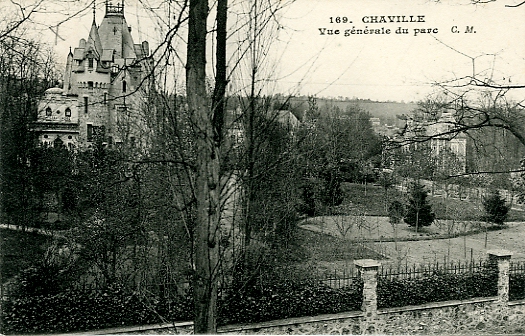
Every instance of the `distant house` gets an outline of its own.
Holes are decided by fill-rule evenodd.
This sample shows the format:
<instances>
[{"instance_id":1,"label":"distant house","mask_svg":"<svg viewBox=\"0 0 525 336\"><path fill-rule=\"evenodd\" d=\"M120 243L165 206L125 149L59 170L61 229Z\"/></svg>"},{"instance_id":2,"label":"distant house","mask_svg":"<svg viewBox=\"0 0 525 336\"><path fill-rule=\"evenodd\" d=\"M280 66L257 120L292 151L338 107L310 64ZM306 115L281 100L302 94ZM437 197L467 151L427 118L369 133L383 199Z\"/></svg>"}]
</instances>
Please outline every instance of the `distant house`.
<instances>
[{"instance_id":1,"label":"distant house","mask_svg":"<svg viewBox=\"0 0 525 336\"><path fill-rule=\"evenodd\" d=\"M371 117L370 120L370 124L371 122L372 127L379 127L381 125L380 118L375 117Z\"/></svg>"},{"instance_id":2,"label":"distant house","mask_svg":"<svg viewBox=\"0 0 525 336\"><path fill-rule=\"evenodd\" d=\"M467 169L467 138L465 134L457 130L457 125L455 122L455 110L450 109L443 112L437 121L420 121L409 118L406 122L405 128L401 133L389 137L390 142L387 146L387 150L399 148L406 153L423 148L427 148L435 163L443 170L447 171L451 174L465 173ZM389 159L388 165L396 165Z\"/></svg>"},{"instance_id":3,"label":"distant house","mask_svg":"<svg viewBox=\"0 0 525 336\"><path fill-rule=\"evenodd\" d=\"M276 111L277 114L276 119L281 125L285 127L287 131L293 134L295 130L301 123L299 120L291 111L287 110L280 110Z\"/></svg>"},{"instance_id":4,"label":"distant house","mask_svg":"<svg viewBox=\"0 0 525 336\"><path fill-rule=\"evenodd\" d=\"M432 155L437 158L438 163L443 167L450 166L450 162L446 162L451 158L447 158L451 152L455 160L455 167L451 167L451 172L456 173L462 173L466 172L467 142L467 138L465 134L456 130L457 127L455 121L455 110L448 110L442 114L438 121L427 126L427 136L431 137L430 142Z\"/></svg>"},{"instance_id":5,"label":"distant house","mask_svg":"<svg viewBox=\"0 0 525 336\"><path fill-rule=\"evenodd\" d=\"M236 149L241 146L245 139L245 131L244 116L242 109L239 107L236 109L227 110L225 114L225 120L226 138L228 139L229 145ZM288 110L272 110L267 113L267 119L276 121L288 131L292 136L301 123L295 115Z\"/></svg>"}]
</instances>

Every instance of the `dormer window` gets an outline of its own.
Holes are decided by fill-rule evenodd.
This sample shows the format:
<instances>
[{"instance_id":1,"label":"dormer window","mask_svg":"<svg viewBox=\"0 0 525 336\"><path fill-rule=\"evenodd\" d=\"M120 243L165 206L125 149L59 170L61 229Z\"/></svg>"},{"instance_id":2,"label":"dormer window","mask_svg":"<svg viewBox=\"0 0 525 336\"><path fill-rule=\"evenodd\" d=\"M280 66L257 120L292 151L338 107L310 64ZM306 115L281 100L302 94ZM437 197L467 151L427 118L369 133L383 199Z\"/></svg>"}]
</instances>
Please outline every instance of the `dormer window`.
<instances>
[{"instance_id":1,"label":"dormer window","mask_svg":"<svg viewBox=\"0 0 525 336\"><path fill-rule=\"evenodd\" d=\"M94 66L94 59L92 58L88 58L88 68L93 68Z\"/></svg>"},{"instance_id":2,"label":"dormer window","mask_svg":"<svg viewBox=\"0 0 525 336\"><path fill-rule=\"evenodd\" d=\"M52 109L49 107L47 107L46 110L46 116L51 116L52 114Z\"/></svg>"},{"instance_id":3,"label":"dormer window","mask_svg":"<svg viewBox=\"0 0 525 336\"><path fill-rule=\"evenodd\" d=\"M65 112L65 116L67 117L71 117L71 110L68 106L68 108L66 108Z\"/></svg>"}]
</instances>

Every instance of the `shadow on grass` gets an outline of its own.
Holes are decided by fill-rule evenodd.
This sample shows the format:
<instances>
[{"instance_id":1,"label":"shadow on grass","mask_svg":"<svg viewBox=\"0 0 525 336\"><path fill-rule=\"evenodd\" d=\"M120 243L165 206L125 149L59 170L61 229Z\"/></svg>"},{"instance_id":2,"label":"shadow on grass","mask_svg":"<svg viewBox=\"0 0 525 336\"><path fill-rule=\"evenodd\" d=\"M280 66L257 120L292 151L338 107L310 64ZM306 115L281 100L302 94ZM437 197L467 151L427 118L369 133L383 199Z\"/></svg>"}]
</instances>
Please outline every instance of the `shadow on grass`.
<instances>
[{"instance_id":1,"label":"shadow on grass","mask_svg":"<svg viewBox=\"0 0 525 336\"><path fill-rule=\"evenodd\" d=\"M385 259L385 257L366 246L366 244L360 244L355 242L351 242L323 233L318 233L303 229L298 230L297 237L301 243L301 244L308 252L309 260L314 261L331 261L346 260L348 261L360 259L377 259L375 260Z\"/></svg>"},{"instance_id":2,"label":"shadow on grass","mask_svg":"<svg viewBox=\"0 0 525 336\"><path fill-rule=\"evenodd\" d=\"M21 271L42 261L45 251L45 247L51 238L34 232L25 232L6 229L0 229L0 233L3 246L2 245L3 252L1 269L3 282L16 275Z\"/></svg>"}]
</instances>

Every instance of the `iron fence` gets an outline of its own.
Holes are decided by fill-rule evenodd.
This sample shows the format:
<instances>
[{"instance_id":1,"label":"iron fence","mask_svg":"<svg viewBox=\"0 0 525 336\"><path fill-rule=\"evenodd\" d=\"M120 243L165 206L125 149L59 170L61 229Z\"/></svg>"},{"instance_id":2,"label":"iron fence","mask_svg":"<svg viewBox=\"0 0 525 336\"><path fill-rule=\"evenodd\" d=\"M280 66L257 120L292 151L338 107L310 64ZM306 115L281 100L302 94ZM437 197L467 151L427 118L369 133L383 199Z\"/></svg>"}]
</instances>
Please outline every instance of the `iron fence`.
<instances>
[{"instance_id":1,"label":"iron fence","mask_svg":"<svg viewBox=\"0 0 525 336\"><path fill-rule=\"evenodd\" d=\"M471 260L465 261L459 260L457 261L444 262L442 263L436 262L431 264L395 265L386 265L381 267L378 273L379 278L388 279L405 279L416 278L434 274L457 274L468 273L483 272L488 266L488 260Z\"/></svg>"},{"instance_id":2,"label":"iron fence","mask_svg":"<svg viewBox=\"0 0 525 336\"><path fill-rule=\"evenodd\" d=\"M515 261L513 261L511 260L509 272L511 275L524 274L525 274L525 260Z\"/></svg>"}]
</instances>

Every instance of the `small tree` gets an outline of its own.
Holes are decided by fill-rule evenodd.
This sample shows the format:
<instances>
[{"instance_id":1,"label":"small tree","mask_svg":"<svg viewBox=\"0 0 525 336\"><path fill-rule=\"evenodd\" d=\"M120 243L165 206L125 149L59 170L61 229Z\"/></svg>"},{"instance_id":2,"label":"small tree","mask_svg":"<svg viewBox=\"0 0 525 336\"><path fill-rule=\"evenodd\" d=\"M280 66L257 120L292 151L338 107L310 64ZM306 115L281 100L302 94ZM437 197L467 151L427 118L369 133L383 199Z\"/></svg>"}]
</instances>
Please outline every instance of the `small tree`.
<instances>
[{"instance_id":1,"label":"small tree","mask_svg":"<svg viewBox=\"0 0 525 336\"><path fill-rule=\"evenodd\" d=\"M388 207L388 209L389 221L392 226L394 234L394 240L396 253L397 253L399 257L399 252L397 242L397 227L403 218L405 213L405 206L400 201L396 200L394 200Z\"/></svg>"},{"instance_id":2,"label":"small tree","mask_svg":"<svg viewBox=\"0 0 525 336\"><path fill-rule=\"evenodd\" d=\"M400 223L404 216L405 212L405 206L400 201L396 200L395 200L389 205L388 210L389 220L392 225L396 225L396 224Z\"/></svg>"},{"instance_id":3,"label":"small tree","mask_svg":"<svg viewBox=\"0 0 525 336\"><path fill-rule=\"evenodd\" d=\"M390 206L391 206L395 203L400 203L395 201L393 202L389 205L389 198L388 191L392 188L393 188L396 182L396 178L392 171L387 170L383 170L380 175L379 180L379 184L383 187L384 191L385 198L384 201L385 205L385 209L389 212L389 217L390 215Z\"/></svg>"},{"instance_id":4,"label":"small tree","mask_svg":"<svg viewBox=\"0 0 525 336\"><path fill-rule=\"evenodd\" d=\"M404 219L407 224L412 227L416 227L416 233L420 227L425 226L430 226L433 222L435 218L435 214L433 213L432 208L427 199L428 193L423 185L417 182L411 184L409 191L409 197L406 211Z\"/></svg>"},{"instance_id":5,"label":"small tree","mask_svg":"<svg viewBox=\"0 0 525 336\"><path fill-rule=\"evenodd\" d=\"M510 207L505 204L505 200L501 196L498 190L494 190L487 196L483 198L483 204L486 214L486 221L494 223L498 225L503 225L505 220L507 219L508 213Z\"/></svg>"},{"instance_id":6,"label":"small tree","mask_svg":"<svg viewBox=\"0 0 525 336\"><path fill-rule=\"evenodd\" d=\"M328 168L327 171L322 174L324 184L324 188L322 198L324 204L330 206L336 206L340 205L343 201L344 196L341 187L342 179L339 172L336 168Z\"/></svg>"}]
</instances>

